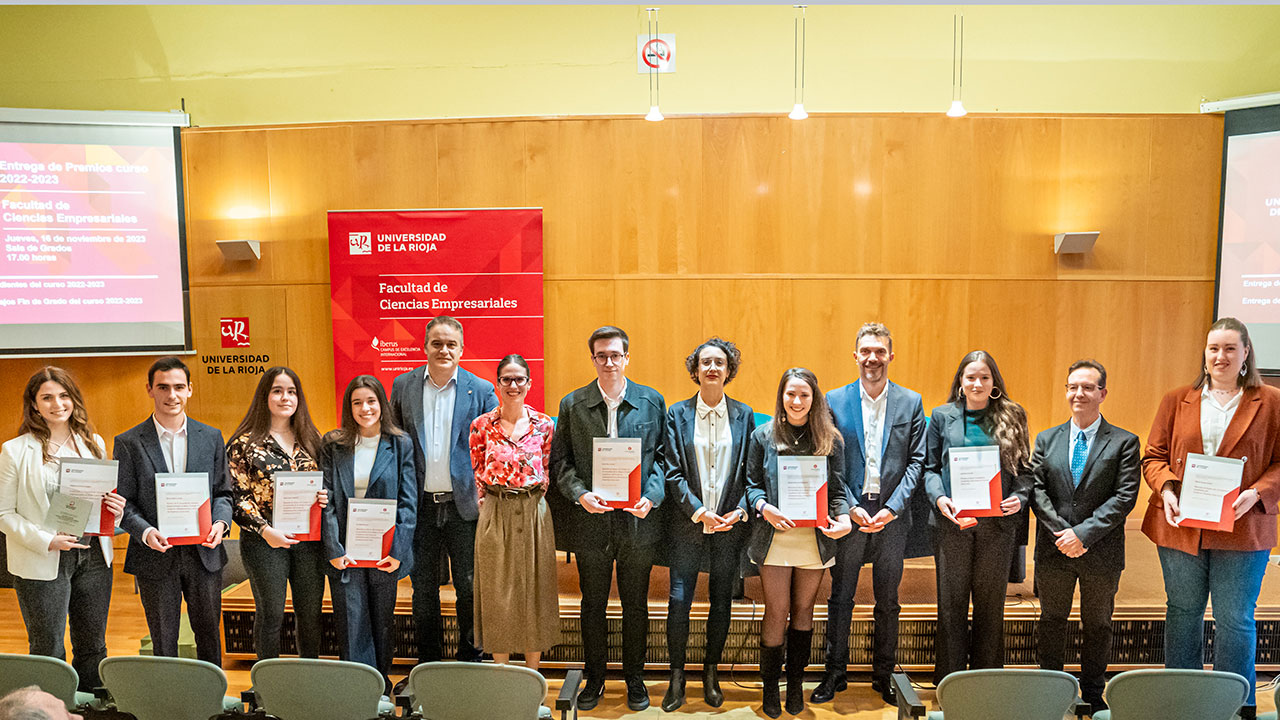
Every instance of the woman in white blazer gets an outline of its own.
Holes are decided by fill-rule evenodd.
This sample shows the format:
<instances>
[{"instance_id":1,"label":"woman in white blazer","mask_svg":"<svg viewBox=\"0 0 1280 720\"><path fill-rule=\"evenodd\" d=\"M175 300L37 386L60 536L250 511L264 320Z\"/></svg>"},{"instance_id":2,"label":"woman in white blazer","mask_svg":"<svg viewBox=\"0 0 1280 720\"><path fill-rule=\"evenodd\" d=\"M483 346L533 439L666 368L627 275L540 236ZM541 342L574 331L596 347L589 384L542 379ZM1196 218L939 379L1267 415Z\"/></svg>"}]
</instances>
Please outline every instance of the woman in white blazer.
<instances>
[{"instance_id":1,"label":"woman in white blazer","mask_svg":"<svg viewBox=\"0 0 1280 720\"><path fill-rule=\"evenodd\" d=\"M69 617L74 667L79 675L79 689L89 691L101 684L97 665L106 655L105 632L112 587L112 537L84 538L50 531L43 526L52 493L58 489L60 458L104 459L104 440L92 430L77 383L65 370L47 365L29 379L22 400L22 420L17 437L5 443L0 451L0 529L7 537L7 561L28 635L30 653L65 659L64 636ZM102 507L119 521L126 501L116 493L106 493Z\"/></svg>"}]
</instances>

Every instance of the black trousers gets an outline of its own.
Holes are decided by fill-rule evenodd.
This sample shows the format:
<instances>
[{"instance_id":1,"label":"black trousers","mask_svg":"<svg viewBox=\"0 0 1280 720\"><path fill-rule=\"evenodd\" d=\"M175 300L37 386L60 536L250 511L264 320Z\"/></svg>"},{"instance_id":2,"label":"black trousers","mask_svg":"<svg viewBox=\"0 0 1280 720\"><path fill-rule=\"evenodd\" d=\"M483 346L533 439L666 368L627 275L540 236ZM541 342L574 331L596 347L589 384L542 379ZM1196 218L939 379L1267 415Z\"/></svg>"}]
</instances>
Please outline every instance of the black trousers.
<instances>
[{"instance_id":1,"label":"black trousers","mask_svg":"<svg viewBox=\"0 0 1280 720\"><path fill-rule=\"evenodd\" d=\"M99 539L95 536L81 539L89 548L65 550L60 553L58 574L52 581L32 580L14 576L13 583L20 610L27 629L30 654L47 656L65 660L65 634L69 623L72 649L72 665L79 677L79 690L89 692L102 684L98 671L99 662L107 656L105 637L113 580L112 569L106 565Z\"/></svg>"},{"instance_id":2,"label":"black trousers","mask_svg":"<svg viewBox=\"0 0 1280 720\"><path fill-rule=\"evenodd\" d=\"M241 554L255 602L254 647L257 659L279 658L287 590L291 586L297 655L304 658L318 658L321 641L321 620L326 568L330 566L325 559L322 543L318 541L301 542L288 548L273 548L257 533L244 530L241 534Z\"/></svg>"},{"instance_id":3,"label":"black trousers","mask_svg":"<svg viewBox=\"0 0 1280 720\"><path fill-rule=\"evenodd\" d=\"M474 545L477 522L463 519L452 501L434 504L425 493L419 500L419 509L414 541L414 562L410 572L413 595L412 605L419 662L440 661L443 656L443 633L439 589L441 581L441 557L447 554L456 596L456 615L459 632L459 641L455 659L462 661L476 660L481 653L474 645Z\"/></svg>"},{"instance_id":4,"label":"black trousers","mask_svg":"<svg viewBox=\"0 0 1280 720\"><path fill-rule=\"evenodd\" d=\"M935 683L951 672L973 668L997 668L1003 666L1003 616L1010 566L1015 548L1016 526L1012 518L980 518L976 527L962 530L945 518L938 518L935 553L938 602L938 629L935 645ZM972 631L968 621L970 600L973 604Z\"/></svg>"},{"instance_id":5,"label":"black trousers","mask_svg":"<svg viewBox=\"0 0 1280 720\"><path fill-rule=\"evenodd\" d=\"M622 607L623 666L626 676L642 676L647 648L648 610L647 597L654 552L653 544L637 545L606 540L596 545L579 547L576 556L580 591L582 595L581 622L586 674L589 678L604 678L607 666L608 642L606 611L615 563L619 594Z\"/></svg>"},{"instance_id":6,"label":"black trousers","mask_svg":"<svg viewBox=\"0 0 1280 720\"><path fill-rule=\"evenodd\" d=\"M826 669L830 672L845 672L849 661L849 644L854 598L862 565L871 561L874 601L873 678L887 680L895 667L900 613L899 588L902 579L905 550L911 527L909 522L899 519L889 523L881 532L871 534L854 531L838 541L835 565L831 569L832 583L828 606L828 622L826 628Z\"/></svg>"},{"instance_id":7,"label":"black trousers","mask_svg":"<svg viewBox=\"0 0 1280 720\"><path fill-rule=\"evenodd\" d=\"M1079 563L1068 560L1064 562L1036 562L1035 573L1041 608L1037 634L1037 652L1040 666L1045 669L1063 670L1068 616L1071 609L1076 582L1080 585L1083 640L1081 651L1081 694L1086 700L1101 698L1106 680L1105 674L1112 642L1112 614L1121 571L1085 569Z\"/></svg>"},{"instance_id":8,"label":"black trousers","mask_svg":"<svg viewBox=\"0 0 1280 720\"><path fill-rule=\"evenodd\" d=\"M182 601L186 600L189 620L194 634L198 659L221 666L220 612L221 608L221 570L210 572L204 567L195 544L171 547L167 552L176 554L175 572L158 577L138 576L137 581L140 600L143 606L155 656L177 657Z\"/></svg>"},{"instance_id":9,"label":"black trousers","mask_svg":"<svg viewBox=\"0 0 1280 720\"><path fill-rule=\"evenodd\" d=\"M683 669L686 661L690 610L694 599L699 572L705 560L709 571L709 611L706 626L706 645L703 666L719 664L730 626L734 589L739 576L742 544L746 535L742 526L733 530L705 535L696 543L676 541L670 549L670 587L667 626L667 641L670 669Z\"/></svg>"}]
</instances>

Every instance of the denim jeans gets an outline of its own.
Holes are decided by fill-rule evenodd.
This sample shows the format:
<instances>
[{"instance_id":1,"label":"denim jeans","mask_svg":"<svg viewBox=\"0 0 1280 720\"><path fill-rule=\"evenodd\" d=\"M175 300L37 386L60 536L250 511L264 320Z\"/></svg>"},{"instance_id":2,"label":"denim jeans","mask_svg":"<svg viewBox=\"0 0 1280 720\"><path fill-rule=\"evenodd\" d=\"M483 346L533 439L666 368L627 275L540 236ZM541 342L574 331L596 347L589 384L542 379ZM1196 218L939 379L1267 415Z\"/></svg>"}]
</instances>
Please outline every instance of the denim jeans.
<instances>
[{"instance_id":1,"label":"denim jeans","mask_svg":"<svg viewBox=\"0 0 1280 720\"><path fill-rule=\"evenodd\" d=\"M14 586L21 613L28 632L30 654L47 656L65 660L64 634L69 620L73 658L71 663L79 677L79 689L87 692L101 685L97 666L106 655L105 634L113 582L112 569L106 565L98 538L90 536L87 540L88 548L60 551L58 576L49 582L14 577Z\"/></svg>"},{"instance_id":2,"label":"denim jeans","mask_svg":"<svg viewBox=\"0 0 1280 720\"><path fill-rule=\"evenodd\" d=\"M1236 673L1247 679L1250 689L1245 705L1256 705L1255 688L1256 626L1255 611L1269 552L1265 550L1255 551L1203 550L1194 555L1163 547L1158 547L1167 596L1165 635L1166 668L1203 669L1203 619L1207 600L1212 597L1215 626L1214 669Z\"/></svg>"}]
</instances>

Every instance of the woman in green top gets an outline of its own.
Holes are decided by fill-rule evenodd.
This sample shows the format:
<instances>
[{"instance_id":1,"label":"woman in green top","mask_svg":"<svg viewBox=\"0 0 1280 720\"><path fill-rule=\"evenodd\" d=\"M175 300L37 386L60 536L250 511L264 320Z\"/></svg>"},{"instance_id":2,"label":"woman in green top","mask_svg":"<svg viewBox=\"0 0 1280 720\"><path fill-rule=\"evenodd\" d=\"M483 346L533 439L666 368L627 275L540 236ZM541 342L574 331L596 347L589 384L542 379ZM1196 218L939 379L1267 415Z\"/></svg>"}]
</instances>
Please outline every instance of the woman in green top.
<instances>
[{"instance_id":1,"label":"woman in green top","mask_svg":"<svg viewBox=\"0 0 1280 720\"><path fill-rule=\"evenodd\" d=\"M1031 486L1029 437L1025 409L1009 398L1004 381L993 358L984 351L973 351L962 358L948 394L951 401L933 410L927 433L924 473L926 493L937 512L930 519L936 530L935 552L938 605L938 630L936 639L935 682L957 670L1003 666L1003 612L1008 576L1016 546L1019 524L1026 525L1025 511ZM951 449L982 446L998 448L1000 472L1000 499L980 518L961 517L952 496ZM972 634L968 629L968 610L971 598L973 606Z\"/></svg>"}]
</instances>

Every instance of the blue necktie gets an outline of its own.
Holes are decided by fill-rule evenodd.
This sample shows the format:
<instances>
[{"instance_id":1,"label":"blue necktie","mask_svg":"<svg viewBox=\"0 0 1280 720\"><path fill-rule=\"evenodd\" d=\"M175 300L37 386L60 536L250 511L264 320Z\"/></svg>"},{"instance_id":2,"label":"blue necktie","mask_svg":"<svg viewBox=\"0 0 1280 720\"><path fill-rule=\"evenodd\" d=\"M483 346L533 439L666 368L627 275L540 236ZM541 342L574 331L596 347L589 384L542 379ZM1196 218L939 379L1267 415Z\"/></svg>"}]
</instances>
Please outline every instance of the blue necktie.
<instances>
[{"instance_id":1,"label":"blue necktie","mask_svg":"<svg viewBox=\"0 0 1280 720\"><path fill-rule=\"evenodd\" d=\"M1083 471L1088 456L1087 437L1084 432L1080 432L1076 443L1073 449L1070 461L1070 469L1073 480L1073 484L1076 488L1080 483Z\"/></svg>"}]
</instances>

